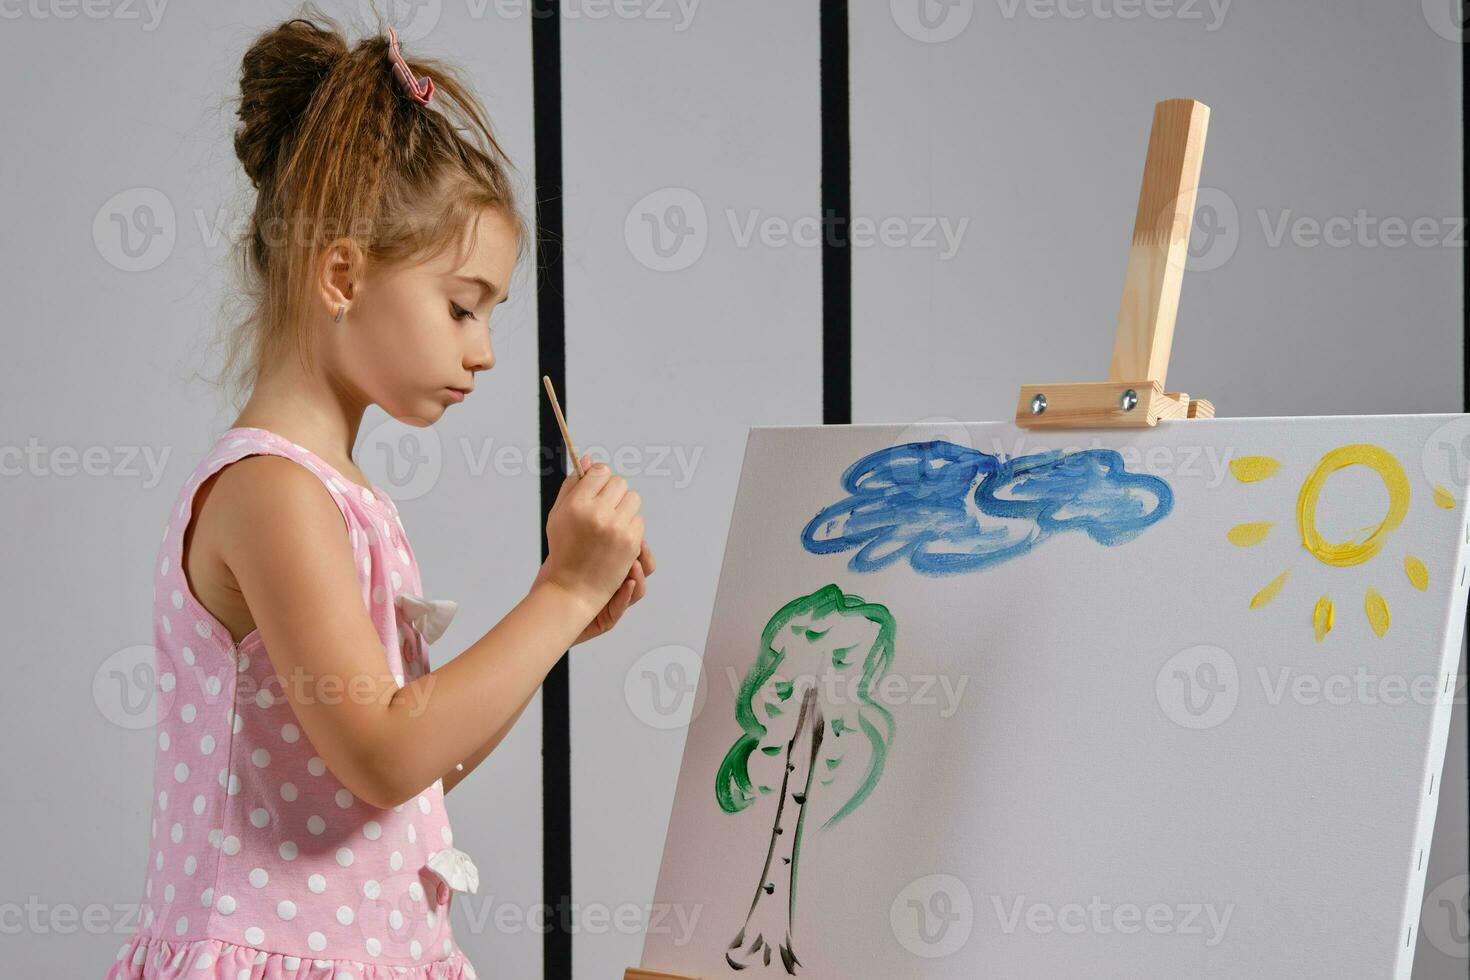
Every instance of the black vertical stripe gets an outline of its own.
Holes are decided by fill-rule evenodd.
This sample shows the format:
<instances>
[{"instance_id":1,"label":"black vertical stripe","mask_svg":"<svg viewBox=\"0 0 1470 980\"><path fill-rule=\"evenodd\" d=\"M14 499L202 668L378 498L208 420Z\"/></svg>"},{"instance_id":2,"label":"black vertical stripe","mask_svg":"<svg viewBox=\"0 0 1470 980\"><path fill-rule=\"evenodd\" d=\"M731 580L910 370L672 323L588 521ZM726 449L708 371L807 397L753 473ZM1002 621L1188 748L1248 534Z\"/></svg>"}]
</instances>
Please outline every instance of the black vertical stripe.
<instances>
[{"instance_id":1,"label":"black vertical stripe","mask_svg":"<svg viewBox=\"0 0 1470 980\"><path fill-rule=\"evenodd\" d=\"M849 46L848 0L822 0L820 11L821 201L823 219L822 272L823 324L822 350L823 360L823 424L849 424L852 420L851 397L851 298L852 270L849 230L851 223Z\"/></svg>"},{"instance_id":2,"label":"black vertical stripe","mask_svg":"<svg viewBox=\"0 0 1470 980\"><path fill-rule=\"evenodd\" d=\"M559 0L532 0L533 97L537 247L537 281L539 373L551 378L565 412L571 400L565 382L565 315L563 283L562 112ZM543 894L547 918L544 938L544 977L550 980L572 980L572 934L568 918L572 885L571 792L568 658L564 655L548 674L542 686ZM535 388L539 406L539 460L547 462L540 475L542 561L549 555L544 526L566 472L560 430L537 376Z\"/></svg>"}]
</instances>

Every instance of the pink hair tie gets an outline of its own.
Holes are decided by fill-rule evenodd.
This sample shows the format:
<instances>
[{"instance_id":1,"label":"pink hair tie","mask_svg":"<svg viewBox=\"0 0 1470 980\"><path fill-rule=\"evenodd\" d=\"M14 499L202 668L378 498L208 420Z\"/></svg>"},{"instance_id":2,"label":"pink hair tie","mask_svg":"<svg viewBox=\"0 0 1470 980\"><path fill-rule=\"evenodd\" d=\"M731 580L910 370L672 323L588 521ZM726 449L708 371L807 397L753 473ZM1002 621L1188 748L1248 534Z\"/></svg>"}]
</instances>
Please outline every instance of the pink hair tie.
<instances>
[{"instance_id":1,"label":"pink hair tie","mask_svg":"<svg viewBox=\"0 0 1470 980\"><path fill-rule=\"evenodd\" d=\"M390 43L389 55L392 61L395 74L402 80L412 98L425 106L429 103L434 91L433 80L427 76L416 77L402 55L395 30L390 26L388 32Z\"/></svg>"}]
</instances>

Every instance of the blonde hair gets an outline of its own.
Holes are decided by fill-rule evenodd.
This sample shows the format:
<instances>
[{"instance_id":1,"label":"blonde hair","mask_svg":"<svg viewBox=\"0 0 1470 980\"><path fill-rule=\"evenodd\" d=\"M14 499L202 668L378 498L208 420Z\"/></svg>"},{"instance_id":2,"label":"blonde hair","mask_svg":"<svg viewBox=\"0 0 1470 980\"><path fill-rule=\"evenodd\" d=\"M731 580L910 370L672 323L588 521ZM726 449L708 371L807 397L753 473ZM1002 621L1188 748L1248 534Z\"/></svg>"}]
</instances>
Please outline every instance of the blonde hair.
<instances>
[{"instance_id":1,"label":"blonde hair","mask_svg":"<svg viewBox=\"0 0 1470 980\"><path fill-rule=\"evenodd\" d=\"M407 58L414 75L432 78L435 93L427 106L414 101L392 68L386 31L362 39L349 49L337 24L307 1L297 16L258 36L242 58L234 149L255 190L255 207L243 235L235 244L247 314L229 328L222 371L237 401L256 383L262 367L293 348L308 368L315 360L306 317L317 263L328 246L345 236L359 247L367 269L432 259L473 231L484 208L498 209L514 224L519 265L531 240L527 223L517 209L510 174L515 168L496 140L485 111L466 82L451 67L435 59Z\"/></svg>"}]
</instances>

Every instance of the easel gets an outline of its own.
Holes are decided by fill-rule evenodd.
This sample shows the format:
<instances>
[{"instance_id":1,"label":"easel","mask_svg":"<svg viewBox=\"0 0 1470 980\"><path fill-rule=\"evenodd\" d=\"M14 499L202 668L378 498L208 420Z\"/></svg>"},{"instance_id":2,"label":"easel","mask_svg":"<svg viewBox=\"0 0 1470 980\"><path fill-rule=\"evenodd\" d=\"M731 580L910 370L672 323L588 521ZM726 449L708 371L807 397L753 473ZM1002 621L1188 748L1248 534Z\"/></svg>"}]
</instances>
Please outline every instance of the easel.
<instances>
[{"instance_id":1,"label":"easel","mask_svg":"<svg viewBox=\"0 0 1470 980\"><path fill-rule=\"evenodd\" d=\"M1109 376L1105 382L1022 386L1015 419L1018 425L1033 428L1153 426L1161 419L1213 418L1213 404L1184 393L1163 391L1191 230L1209 111L1207 105L1191 99L1171 99L1156 103L1151 130ZM700 980L704 979L634 967L625 969L623 980Z\"/></svg>"},{"instance_id":2,"label":"easel","mask_svg":"<svg viewBox=\"0 0 1470 980\"><path fill-rule=\"evenodd\" d=\"M1154 426L1160 419L1214 418L1214 405L1181 392L1165 392L1164 386L1191 231L1209 114L1209 107L1192 99L1172 99L1156 103L1108 379L1103 382L1022 386L1015 417L1017 425L1033 428Z\"/></svg>"}]
</instances>

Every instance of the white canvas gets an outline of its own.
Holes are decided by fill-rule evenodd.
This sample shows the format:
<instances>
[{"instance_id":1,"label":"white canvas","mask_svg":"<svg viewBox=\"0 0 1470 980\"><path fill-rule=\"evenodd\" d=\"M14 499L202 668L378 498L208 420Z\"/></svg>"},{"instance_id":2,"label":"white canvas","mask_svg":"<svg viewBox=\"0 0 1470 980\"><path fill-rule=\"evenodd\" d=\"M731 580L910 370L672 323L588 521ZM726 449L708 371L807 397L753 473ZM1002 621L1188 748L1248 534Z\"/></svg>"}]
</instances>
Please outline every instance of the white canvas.
<instances>
[{"instance_id":1,"label":"white canvas","mask_svg":"<svg viewBox=\"0 0 1470 980\"><path fill-rule=\"evenodd\" d=\"M1408 977L1413 954L1465 612L1470 417L1439 415L1188 420L1142 430L1027 431L1010 424L755 427L750 431L641 965L686 976L793 975L819 980L866 978Z\"/></svg>"}]
</instances>

